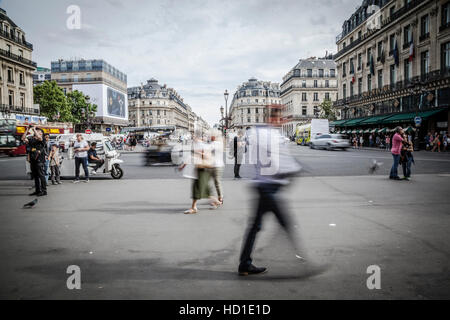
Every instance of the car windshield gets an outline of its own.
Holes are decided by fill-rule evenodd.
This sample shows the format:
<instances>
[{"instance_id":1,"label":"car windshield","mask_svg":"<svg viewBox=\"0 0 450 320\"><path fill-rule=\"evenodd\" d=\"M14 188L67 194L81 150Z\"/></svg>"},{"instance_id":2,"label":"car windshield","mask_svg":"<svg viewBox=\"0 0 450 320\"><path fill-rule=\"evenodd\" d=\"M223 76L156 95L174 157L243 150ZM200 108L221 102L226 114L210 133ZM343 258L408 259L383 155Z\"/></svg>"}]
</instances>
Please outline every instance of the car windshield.
<instances>
[{"instance_id":1,"label":"car windshield","mask_svg":"<svg viewBox=\"0 0 450 320\"><path fill-rule=\"evenodd\" d=\"M107 141L104 142L104 146L105 145L107 150L110 151L114 150L113 146L111 145L110 141L105 140Z\"/></svg>"}]
</instances>

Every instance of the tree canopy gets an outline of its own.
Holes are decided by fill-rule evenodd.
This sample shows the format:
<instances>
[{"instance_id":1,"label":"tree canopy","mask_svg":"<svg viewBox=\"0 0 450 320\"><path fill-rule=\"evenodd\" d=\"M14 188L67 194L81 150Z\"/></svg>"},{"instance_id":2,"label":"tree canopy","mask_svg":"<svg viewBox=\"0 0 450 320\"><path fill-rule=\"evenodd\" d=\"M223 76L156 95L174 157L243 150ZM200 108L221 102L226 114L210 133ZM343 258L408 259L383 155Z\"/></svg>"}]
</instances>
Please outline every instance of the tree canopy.
<instances>
[{"instance_id":1,"label":"tree canopy","mask_svg":"<svg viewBox=\"0 0 450 320\"><path fill-rule=\"evenodd\" d=\"M76 90L65 94L63 90L59 87L55 81L46 81L41 84L34 87L34 103L39 104L42 115L47 117L51 121L72 122L76 124L81 123L87 120L87 117L92 118L94 117L97 110L97 106L89 102L88 96L86 96L81 92Z\"/></svg>"}]
</instances>

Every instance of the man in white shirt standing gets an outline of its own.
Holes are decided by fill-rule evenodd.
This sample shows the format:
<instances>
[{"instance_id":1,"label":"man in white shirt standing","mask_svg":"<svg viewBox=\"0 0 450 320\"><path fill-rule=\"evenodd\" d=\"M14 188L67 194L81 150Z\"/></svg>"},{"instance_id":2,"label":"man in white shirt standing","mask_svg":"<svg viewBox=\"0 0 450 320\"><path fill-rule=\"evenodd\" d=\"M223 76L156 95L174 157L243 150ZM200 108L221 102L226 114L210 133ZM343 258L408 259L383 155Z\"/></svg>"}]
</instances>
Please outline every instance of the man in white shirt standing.
<instances>
[{"instance_id":1,"label":"man in white shirt standing","mask_svg":"<svg viewBox=\"0 0 450 320\"><path fill-rule=\"evenodd\" d=\"M78 133L76 136L77 140L74 144L75 160L75 178L74 183L78 183L80 181L79 177L80 171L80 164L84 165L83 166L84 171L85 175L85 182L89 182L88 162L87 153L88 149L89 151L89 146L87 142L83 139L82 133Z\"/></svg>"}]
</instances>

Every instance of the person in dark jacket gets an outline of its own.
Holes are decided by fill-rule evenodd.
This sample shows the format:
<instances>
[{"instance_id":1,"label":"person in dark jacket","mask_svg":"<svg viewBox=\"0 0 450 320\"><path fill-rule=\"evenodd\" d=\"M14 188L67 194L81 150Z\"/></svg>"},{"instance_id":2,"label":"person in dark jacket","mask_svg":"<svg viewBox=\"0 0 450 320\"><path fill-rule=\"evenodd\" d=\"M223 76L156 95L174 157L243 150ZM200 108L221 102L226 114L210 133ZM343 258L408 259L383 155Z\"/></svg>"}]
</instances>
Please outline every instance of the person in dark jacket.
<instances>
[{"instance_id":1,"label":"person in dark jacket","mask_svg":"<svg viewBox=\"0 0 450 320\"><path fill-rule=\"evenodd\" d=\"M29 148L29 159L32 175L34 179L35 183L35 191L29 196L43 196L47 195L47 185L45 175L45 166L46 160L48 156L47 151L46 144L43 137L43 130L35 127L29 126L25 132L22 137L22 141L26 143ZM28 139L27 137L31 128L33 128L34 134L32 138Z\"/></svg>"},{"instance_id":2,"label":"person in dark jacket","mask_svg":"<svg viewBox=\"0 0 450 320\"><path fill-rule=\"evenodd\" d=\"M238 135L234 137L233 142L233 156L235 160L234 165L234 178L237 179L241 179L240 172L240 168L243 160L243 156L245 152L245 147L246 143L244 139L243 138L243 133L241 129L238 133Z\"/></svg>"}]
</instances>

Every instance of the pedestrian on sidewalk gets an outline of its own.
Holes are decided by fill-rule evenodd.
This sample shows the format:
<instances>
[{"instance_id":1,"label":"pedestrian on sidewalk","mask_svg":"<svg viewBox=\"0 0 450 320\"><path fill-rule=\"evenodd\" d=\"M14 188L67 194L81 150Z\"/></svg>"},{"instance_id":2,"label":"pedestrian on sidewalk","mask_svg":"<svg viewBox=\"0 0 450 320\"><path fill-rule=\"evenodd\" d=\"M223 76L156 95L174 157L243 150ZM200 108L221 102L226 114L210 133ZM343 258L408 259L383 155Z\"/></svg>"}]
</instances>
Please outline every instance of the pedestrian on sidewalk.
<instances>
[{"instance_id":1,"label":"pedestrian on sidewalk","mask_svg":"<svg viewBox=\"0 0 450 320\"><path fill-rule=\"evenodd\" d=\"M212 176L216 190L218 201L223 205L223 191L221 183L223 172L224 167L223 150L223 138L218 130L214 130L211 135L211 149L212 155L214 159L214 164L212 170Z\"/></svg>"},{"instance_id":2,"label":"pedestrian on sidewalk","mask_svg":"<svg viewBox=\"0 0 450 320\"><path fill-rule=\"evenodd\" d=\"M429 150L431 145L431 132L428 132L428 133L425 137L426 150Z\"/></svg>"},{"instance_id":3,"label":"pedestrian on sidewalk","mask_svg":"<svg viewBox=\"0 0 450 320\"><path fill-rule=\"evenodd\" d=\"M395 128L395 133L392 139L392 146L391 151L393 158L393 164L391 169L389 178L395 180L400 180L400 178L398 175L398 167L400 159L401 150L402 146L403 138L402 139L403 129L399 126Z\"/></svg>"},{"instance_id":4,"label":"pedestrian on sidewalk","mask_svg":"<svg viewBox=\"0 0 450 320\"><path fill-rule=\"evenodd\" d=\"M363 135L361 135L359 139L359 149L362 149L364 141Z\"/></svg>"},{"instance_id":5,"label":"pedestrian on sidewalk","mask_svg":"<svg viewBox=\"0 0 450 320\"><path fill-rule=\"evenodd\" d=\"M85 182L89 182L88 162L87 157L87 151L89 150L89 146L87 142L83 139L83 137L81 133L76 134L76 140L74 144L75 160L75 178L74 183L78 183L80 180L79 173L80 175L80 164L81 166L82 164L85 175Z\"/></svg>"},{"instance_id":6,"label":"pedestrian on sidewalk","mask_svg":"<svg viewBox=\"0 0 450 320\"><path fill-rule=\"evenodd\" d=\"M211 193L209 182L211 177L211 167L212 169L214 160L211 155L211 150L207 143L198 134L193 143L193 153L192 160L195 167L195 174L192 186L192 207L184 212L186 214L194 214L198 212L197 204L198 200L208 198L211 200L210 205L216 208L221 204ZM179 168L180 171L186 167L187 163L185 162Z\"/></svg>"},{"instance_id":7,"label":"pedestrian on sidewalk","mask_svg":"<svg viewBox=\"0 0 450 320\"><path fill-rule=\"evenodd\" d=\"M45 149L47 156L46 155L45 165L45 169L44 167L45 173L45 178L47 186L48 186L48 183L50 171L49 165L50 167L50 160L48 159L48 155L49 155L51 151L50 137L51 136L47 133L44 134Z\"/></svg>"},{"instance_id":8,"label":"pedestrian on sidewalk","mask_svg":"<svg viewBox=\"0 0 450 320\"><path fill-rule=\"evenodd\" d=\"M389 151L390 149L390 144L391 140L389 134L386 134L385 142L386 144L386 150Z\"/></svg>"},{"instance_id":9,"label":"pedestrian on sidewalk","mask_svg":"<svg viewBox=\"0 0 450 320\"><path fill-rule=\"evenodd\" d=\"M95 142L96 141L92 142L90 147L88 151L88 162L91 163L95 163L96 165L93 170L92 173L93 175L97 174L97 170L103 165L105 161L99 157L98 157L97 153L96 148L97 143Z\"/></svg>"},{"instance_id":10,"label":"pedestrian on sidewalk","mask_svg":"<svg viewBox=\"0 0 450 320\"><path fill-rule=\"evenodd\" d=\"M59 184L61 184L60 177L60 158L58 146L55 144L51 146L51 151L49 155L50 167L51 174L50 178L51 178L52 185Z\"/></svg>"},{"instance_id":11,"label":"pedestrian on sidewalk","mask_svg":"<svg viewBox=\"0 0 450 320\"><path fill-rule=\"evenodd\" d=\"M239 130L237 135L233 138L232 142L233 142L232 148L229 149L232 150L234 159L234 178L237 179L241 179L240 172L240 168L243 161L243 157L246 150L246 144L244 139L243 136L244 135L242 130Z\"/></svg>"},{"instance_id":12,"label":"pedestrian on sidewalk","mask_svg":"<svg viewBox=\"0 0 450 320\"><path fill-rule=\"evenodd\" d=\"M401 154L400 159L400 164L402 165L404 180L408 180L411 176L411 166L413 162L414 164L414 159L412 153L414 150L412 141L408 139L406 135L403 132L402 138L403 138Z\"/></svg>"},{"instance_id":13,"label":"pedestrian on sidewalk","mask_svg":"<svg viewBox=\"0 0 450 320\"><path fill-rule=\"evenodd\" d=\"M42 129L29 125L26 130L21 139L29 148L29 159L32 176L34 178L35 186L35 191L29 196L43 196L47 195L47 185L45 179L45 163L47 156L46 149L46 145L43 137L44 133ZM34 133L33 137L29 139L27 137L31 128L33 129Z\"/></svg>"},{"instance_id":14,"label":"pedestrian on sidewalk","mask_svg":"<svg viewBox=\"0 0 450 320\"><path fill-rule=\"evenodd\" d=\"M239 275L243 276L264 273L268 269L264 267L257 267L253 265L251 255L254 247L257 234L262 229L262 222L264 214L269 211L273 212L279 223L287 233L291 242L295 249L297 258L304 260L300 255L297 237L290 218L278 197L281 189L290 183L289 178L296 175L300 171L301 167L289 153L287 144L283 143L283 139L279 131L281 124L281 107L276 107L268 106L268 126L258 126L252 129L252 133L249 136L249 155L252 159L251 163L256 163L256 167L255 188L258 194L257 205L255 215L251 218L243 243L238 270ZM266 159L268 154L270 154L270 158Z\"/></svg>"},{"instance_id":15,"label":"pedestrian on sidewalk","mask_svg":"<svg viewBox=\"0 0 450 320\"><path fill-rule=\"evenodd\" d=\"M433 140L433 149L430 151L435 152L435 151L437 147L438 152L441 152L441 140L440 142L441 136L438 134L436 134L435 138Z\"/></svg>"}]
</instances>

